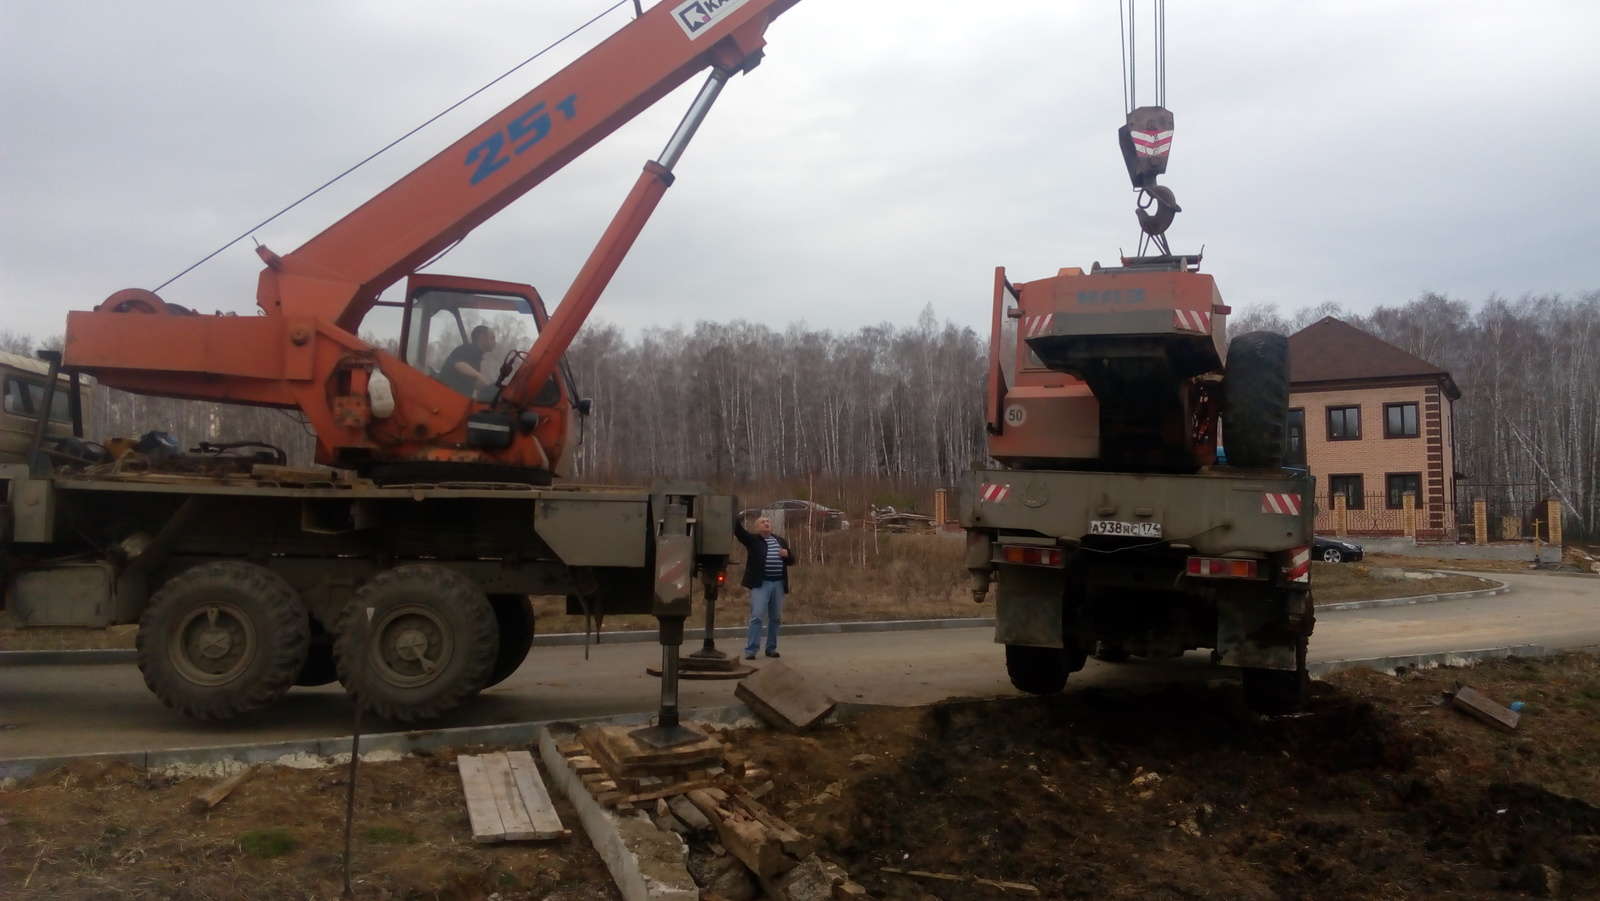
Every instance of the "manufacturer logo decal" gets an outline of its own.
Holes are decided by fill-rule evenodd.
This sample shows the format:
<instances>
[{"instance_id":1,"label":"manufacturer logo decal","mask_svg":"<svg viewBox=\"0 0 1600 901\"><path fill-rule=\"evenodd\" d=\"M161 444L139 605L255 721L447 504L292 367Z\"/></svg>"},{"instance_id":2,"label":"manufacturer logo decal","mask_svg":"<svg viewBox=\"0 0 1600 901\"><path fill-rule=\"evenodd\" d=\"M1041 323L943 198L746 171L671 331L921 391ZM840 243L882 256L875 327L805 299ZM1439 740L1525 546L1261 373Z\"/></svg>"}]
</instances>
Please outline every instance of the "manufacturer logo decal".
<instances>
[{"instance_id":1,"label":"manufacturer logo decal","mask_svg":"<svg viewBox=\"0 0 1600 901\"><path fill-rule=\"evenodd\" d=\"M712 25L745 4L748 0L689 0L678 5L673 11L674 18L687 36L692 40L698 38Z\"/></svg>"}]
</instances>

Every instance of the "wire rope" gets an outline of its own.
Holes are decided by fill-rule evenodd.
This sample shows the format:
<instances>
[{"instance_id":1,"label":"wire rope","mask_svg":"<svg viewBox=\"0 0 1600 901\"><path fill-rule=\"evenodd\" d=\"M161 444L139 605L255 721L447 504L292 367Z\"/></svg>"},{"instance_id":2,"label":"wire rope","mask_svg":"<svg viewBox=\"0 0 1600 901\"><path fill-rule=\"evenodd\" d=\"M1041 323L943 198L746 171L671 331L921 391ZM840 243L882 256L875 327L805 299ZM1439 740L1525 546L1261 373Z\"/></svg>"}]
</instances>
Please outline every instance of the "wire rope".
<instances>
[{"instance_id":1,"label":"wire rope","mask_svg":"<svg viewBox=\"0 0 1600 901\"><path fill-rule=\"evenodd\" d=\"M627 4L631 0L618 0L614 4L515 66L483 85L373 153L271 216L242 233L159 285L154 290L159 291L277 219L451 112L562 44L617 9Z\"/></svg>"}]
</instances>

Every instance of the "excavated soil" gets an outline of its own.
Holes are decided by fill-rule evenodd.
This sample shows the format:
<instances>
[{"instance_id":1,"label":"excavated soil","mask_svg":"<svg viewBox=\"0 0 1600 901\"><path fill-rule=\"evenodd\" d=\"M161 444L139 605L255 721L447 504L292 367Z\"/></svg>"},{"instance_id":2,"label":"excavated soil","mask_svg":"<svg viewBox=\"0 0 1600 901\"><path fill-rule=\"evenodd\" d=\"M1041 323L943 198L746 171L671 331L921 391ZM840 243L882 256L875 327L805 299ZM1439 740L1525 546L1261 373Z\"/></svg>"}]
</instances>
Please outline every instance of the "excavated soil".
<instances>
[{"instance_id":1,"label":"excavated soil","mask_svg":"<svg viewBox=\"0 0 1600 901\"><path fill-rule=\"evenodd\" d=\"M1246 710L1236 682L1187 683L1140 691L1087 689L1057 697L945 703L928 709L868 709L800 737L750 728L728 736L775 783L762 802L820 841L821 852L879 898L952 901L1007 898L982 885L885 873L884 867L1027 883L1045 898L1268 899L1597 898L1600 887L1600 659L1578 655L1387 675L1350 670L1317 685L1303 715L1265 719ZM342 769L267 768L207 816L185 814L180 805L215 779L155 778L118 766L77 766L25 780L0 793L0 895L24 898L331 898L339 894ZM357 897L546 899L617 898L598 857L581 837L557 845L472 845L452 754L363 765L355 859ZM1504 734L1437 703L1458 681L1502 702L1524 701L1521 730ZM287 848L262 835L273 829L288 836Z\"/></svg>"}]
</instances>

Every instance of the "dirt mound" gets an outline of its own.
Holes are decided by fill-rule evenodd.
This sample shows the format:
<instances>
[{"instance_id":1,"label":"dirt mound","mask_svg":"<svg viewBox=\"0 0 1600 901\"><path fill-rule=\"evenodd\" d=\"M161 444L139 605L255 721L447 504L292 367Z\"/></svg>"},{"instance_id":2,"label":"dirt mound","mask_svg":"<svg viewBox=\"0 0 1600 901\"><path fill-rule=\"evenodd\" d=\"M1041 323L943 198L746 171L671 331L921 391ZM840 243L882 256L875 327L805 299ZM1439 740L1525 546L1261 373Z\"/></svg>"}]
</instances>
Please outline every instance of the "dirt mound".
<instances>
[{"instance_id":1,"label":"dirt mound","mask_svg":"<svg viewBox=\"0 0 1600 901\"><path fill-rule=\"evenodd\" d=\"M880 898L996 901L992 889L972 883L932 882L881 872L884 867L1030 883L1048 897L1229 899L1500 898L1507 891L1576 898L1600 886L1596 807L1519 776L1572 786L1567 767L1583 768L1591 759L1571 752L1578 734L1598 736L1593 718L1538 707L1523 736L1504 736L1432 703L1461 671L1390 677L1363 670L1317 684L1305 714L1265 719L1248 711L1234 683L1172 685L1154 691L1088 690L1059 697L945 704L921 711L874 711L806 739L753 735L749 739L781 777L778 788L791 821L826 838L836 859ZM1493 683L1526 665L1513 661L1475 671ZM843 773L846 785L837 804L818 791Z\"/></svg>"}]
</instances>

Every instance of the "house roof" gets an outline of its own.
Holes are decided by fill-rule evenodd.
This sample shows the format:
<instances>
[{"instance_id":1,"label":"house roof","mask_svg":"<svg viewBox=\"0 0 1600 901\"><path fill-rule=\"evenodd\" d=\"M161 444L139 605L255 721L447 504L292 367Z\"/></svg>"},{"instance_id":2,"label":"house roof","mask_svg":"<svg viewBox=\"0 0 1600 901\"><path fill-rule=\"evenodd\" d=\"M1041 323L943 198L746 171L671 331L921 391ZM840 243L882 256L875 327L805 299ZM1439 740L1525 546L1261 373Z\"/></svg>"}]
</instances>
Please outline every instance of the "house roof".
<instances>
[{"instance_id":1,"label":"house roof","mask_svg":"<svg viewBox=\"0 0 1600 901\"><path fill-rule=\"evenodd\" d=\"M1326 317L1289 337L1291 383L1296 386L1308 383L1411 380L1441 383L1451 399L1459 399L1460 393L1449 372L1334 317Z\"/></svg>"}]
</instances>

